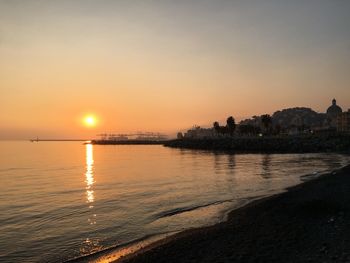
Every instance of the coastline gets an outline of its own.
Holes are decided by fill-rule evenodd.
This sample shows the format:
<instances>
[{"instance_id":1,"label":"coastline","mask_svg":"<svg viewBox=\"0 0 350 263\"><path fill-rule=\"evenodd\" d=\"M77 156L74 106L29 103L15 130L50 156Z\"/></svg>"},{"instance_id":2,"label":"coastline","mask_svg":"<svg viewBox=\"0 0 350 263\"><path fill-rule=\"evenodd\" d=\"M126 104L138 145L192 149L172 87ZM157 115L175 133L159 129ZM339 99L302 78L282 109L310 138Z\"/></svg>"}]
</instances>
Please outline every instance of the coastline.
<instances>
[{"instance_id":1,"label":"coastline","mask_svg":"<svg viewBox=\"0 0 350 263\"><path fill-rule=\"evenodd\" d=\"M235 153L317 153L327 152L342 153L349 153L350 145L350 134L327 134L329 135L289 136L274 136L252 137L233 137L211 138L188 138L171 140L164 142L164 146L172 148L188 149L199 150L220 151Z\"/></svg>"},{"instance_id":2,"label":"coastline","mask_svg":"<svg viewBox=\"0 0 350 263\"><path fill-rule=\"evenodd\" d=\"M289 188L285 192L257 200L230 212L227 221L212 226L187 230L157 241L146 246L113 262L123 263L142 262L276 262L350 262L350 220L350 164L342 168Z\"/></svg>"}]
</instances>

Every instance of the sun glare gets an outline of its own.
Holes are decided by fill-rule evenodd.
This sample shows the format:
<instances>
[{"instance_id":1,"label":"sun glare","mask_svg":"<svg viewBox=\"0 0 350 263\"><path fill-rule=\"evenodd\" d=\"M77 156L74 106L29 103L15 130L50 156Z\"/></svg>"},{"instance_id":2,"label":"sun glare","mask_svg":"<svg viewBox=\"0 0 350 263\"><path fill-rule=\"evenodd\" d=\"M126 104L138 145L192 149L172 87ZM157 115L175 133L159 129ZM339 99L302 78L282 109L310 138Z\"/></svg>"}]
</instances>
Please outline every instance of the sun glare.
<instances>
[{"instance_id":1,"label":"sun glare","mask_svg":"<svg viewBox=\"0 0 350 263\"><path fill-rule=\"evenodd\" d=\"M90 116L86 116L84 119L84 124L89 127L92 127L96 125L96 118L94 116L88 115Z\"/></svg>"}]
</instances>

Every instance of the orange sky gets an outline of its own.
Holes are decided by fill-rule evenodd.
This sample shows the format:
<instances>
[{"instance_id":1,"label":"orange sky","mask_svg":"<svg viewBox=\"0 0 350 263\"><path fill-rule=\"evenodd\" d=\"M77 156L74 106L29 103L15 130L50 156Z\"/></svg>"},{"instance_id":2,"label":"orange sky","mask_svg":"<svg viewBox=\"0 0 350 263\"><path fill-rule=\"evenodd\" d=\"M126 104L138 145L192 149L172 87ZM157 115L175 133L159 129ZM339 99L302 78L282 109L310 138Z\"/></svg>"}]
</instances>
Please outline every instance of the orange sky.
<instances>
[{"instance_id":1,"label":"orange sky","mask_svg":"<svg viewBox=\"0 0 350 263\"><path fill-rule=\"evenodd\" d=\"M100 132L158 131L172 134L195 125L209 125L216 120L223 120L230 115L240 119L257 114L270 113L282 108L298 106L307 106L323 113L334 96L345 110L350 107L349 71L350 66L349 1L317 1L317 5L302 3L292 4L288 1L253 1L249 3L229 1L153 1L53 1L0 1L0 139L24 139L38 136L42 138L89 138ZM81 121L85 114L95 114L98 118L98 125L94 128L86 128Z\"/></svg>"}]
</instances>

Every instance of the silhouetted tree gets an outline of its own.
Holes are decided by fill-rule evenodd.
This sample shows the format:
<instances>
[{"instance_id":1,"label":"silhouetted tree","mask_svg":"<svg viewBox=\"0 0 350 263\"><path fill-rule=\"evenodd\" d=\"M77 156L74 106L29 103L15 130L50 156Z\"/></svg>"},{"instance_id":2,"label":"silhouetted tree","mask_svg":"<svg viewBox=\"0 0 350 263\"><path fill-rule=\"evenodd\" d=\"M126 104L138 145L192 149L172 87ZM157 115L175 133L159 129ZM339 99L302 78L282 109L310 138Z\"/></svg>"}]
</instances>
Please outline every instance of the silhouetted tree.
<instances>
[{"instance_id":1,"label":"silhouetted tree","mask_svg":"<svg viewBox=\"0 0 350 263\"><path fill-rule=\"evenodd\" d=\"M242 124L238 126L238 132L241 134L250 134L249 127L253 125L248 125Z\"/></svg>"},{"instance_id":2,"label":"silhouetted tree","mask_svg":"<svg viewBox=\"0 0 350 263\"><path fill-rule=\"evenodd\" d=\"M213 124L214 130L218 133L220 133L220 127L219 122L215 121Z\"/></svg>"},{"instance_id":3,"label":"silhouetted tree","mask_svg":"<svg viewBox=\"0 0 350 263\"><path fill-rule=\"evenodd\" d=\"M272 119L270 115L266 114L261 116L261 121L265 129L265 131L269 131L269 129L272 124Z\"/></svg>"},{"instance_id":4,"label":"silhouetted tree","mask_svg":"<svg viewBox=\"0 0 350 263\"><path fill-rule=\"evenodd\" d=\"M226 125L228 133L232 136L234 133L236 127L235 120L231 115L229 118L228 116L226 123L227 121L227 127Z\"/></svg>"},{"instance_id":5,"label":"silhouetted tree","mask_svg":"<svg viewBox=\"0 0 350 263\"><path fill-rule=\"evenodd\" d=\"M178 132L177 135L177 139L183 139L184 137L182 132Z\"/></svg>"},{"instance_id":6,"label":"silhouetted tree","mask_svg":"<svg viewBox=\"0 0 350 263\"><path fill-rule=\"evenodd\" d=\"M243 125L239 125L238 128L239 133L243 135L255 135L261 132L261 129L258 127L253 125L247 124L241 124Z\"/></svg>"},{"instance_id":7,"label":"silhouetted tree","mask_svg":"<svg viewBox=\"0 0 350 263\"><path fill-rule=\"evenodd\" d=\"M224 135L228 133L228 128L225 126L220 126L220 132L223 136Z\"/></svg>"},{"instance_id":8,"label":"silhouetted tree","mask_svg":"<svg viewBox=\"0 0 350 263\"><path fill-rule=\"evenodd\" d=\"M277 124L276 124L274 128L274 133L277 135L281 133L282 129L281 125Z\"/></svg>"}]
</instances>

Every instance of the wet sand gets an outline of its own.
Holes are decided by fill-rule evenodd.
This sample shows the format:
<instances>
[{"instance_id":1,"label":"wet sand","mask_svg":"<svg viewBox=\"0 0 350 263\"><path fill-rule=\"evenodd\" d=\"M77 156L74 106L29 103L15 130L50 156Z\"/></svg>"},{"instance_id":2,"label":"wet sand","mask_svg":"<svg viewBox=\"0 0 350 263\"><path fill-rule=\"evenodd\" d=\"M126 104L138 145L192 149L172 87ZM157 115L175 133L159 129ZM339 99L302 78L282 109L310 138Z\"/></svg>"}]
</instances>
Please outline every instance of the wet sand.
<instances>
[{"instance_id":1,"label":"wet sand","mask_svg":"<svg viewBox=\"0 0 350 263\"><path fill-rule=\"evenodd\" d=\"M253 202L246 206L233 211L229 214L228 221L210 227L188 230L157 242L119 260L117 262L127 263L146 262L165 262L169 263L176 262L350 262L350 166L348 166L329 174L323 175L316 179L291 188L287 192Z\"/></svg>"}]
</instances>

